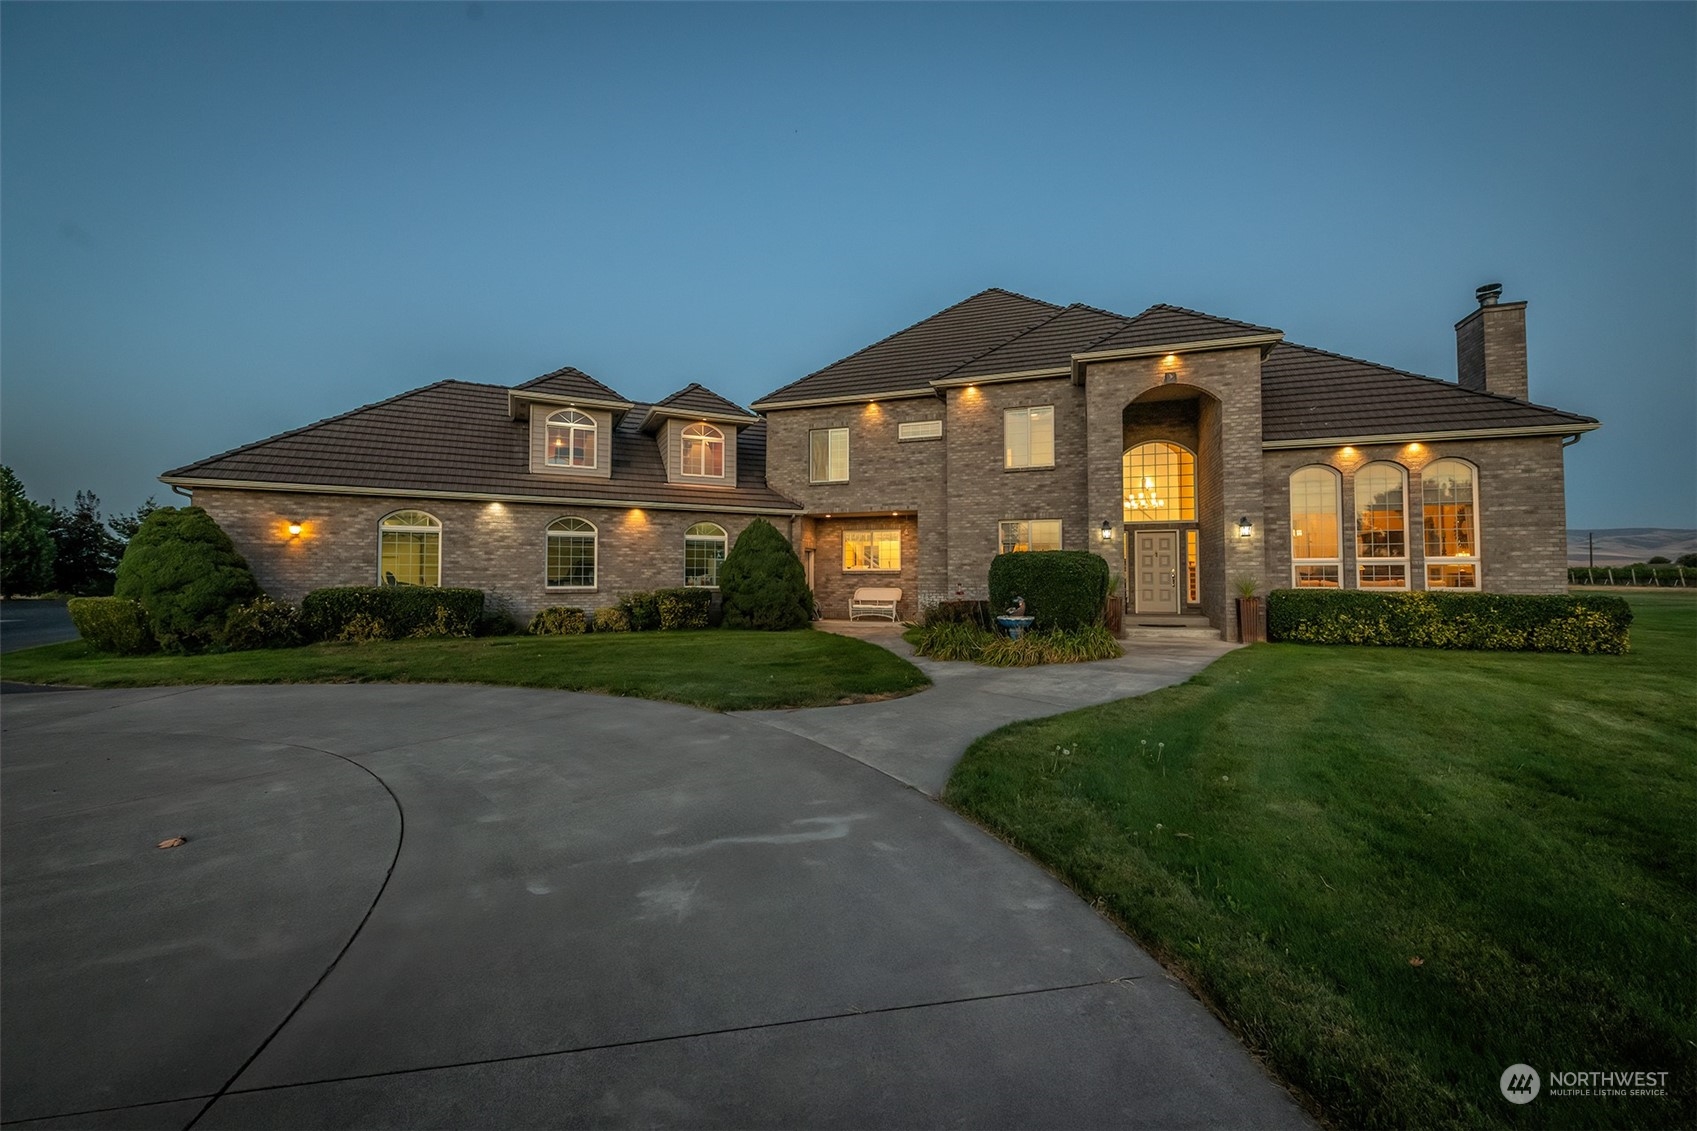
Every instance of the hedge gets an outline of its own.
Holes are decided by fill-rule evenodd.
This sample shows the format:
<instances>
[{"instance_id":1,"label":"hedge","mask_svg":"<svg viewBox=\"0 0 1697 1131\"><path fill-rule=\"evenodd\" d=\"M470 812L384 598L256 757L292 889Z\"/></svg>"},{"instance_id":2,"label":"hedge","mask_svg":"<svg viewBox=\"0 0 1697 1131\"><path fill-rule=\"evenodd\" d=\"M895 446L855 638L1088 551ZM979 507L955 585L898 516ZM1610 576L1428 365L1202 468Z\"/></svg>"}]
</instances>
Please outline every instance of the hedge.
<instances>
[{"instance_id":1,"label":"hedge","mask_svg":"<svg viewBox=\"0 0 1697 1131\"><path fill-rule=\"evenodd\" d=\"M655 596L658 607L659 618L661 630L708 628L712 591L702 587L681 587L656 591Z\"/></svg>"},{"instance_id":2,"label":"hedge","mask_svg":"<svg viewBox=\"0 0 1697 1131\"><path fill-rule=\"evenodd\" d=\"M529 623L527 632L532 635L578 635L590 631L588 618L583 608L557 606L542 609L535 614Z\"/></svg>"},{"instance_id":3,"label":"hedge","mask_svg":"<svg viewBox=\"0 0 1697 1131\"><path fill-rule=\"evenodd\" d=\"M1005 553L992 559L989 574L989 597L992 610L998 614L1023 595L1028 614L1035 618L1034 631L1077 630L1099 623L1109 587L1109 569L1106 560L1088 551L1057 550Z\"/></svg>"},{"instance_id":4,"label":"hedge","mask_svg":"<svg viewBox=\"0 0 1697 1131\"><path fill-rule=\"evenodd\" d=\"M479 589L412 586L329 587L309 592L301 603L302 628L312 639L392 639L417 636L450 635L471 635L482 613L485 595Z\"/></svg>"},{"instance_id":5,"label":"hedge","mask_svg":"<svg viewBox=\"0 0 1697 1131\"><path fill-rule=\"evenodd\" d=\"M1273 591L1267 598L1269 639L1274 641L1481 650L1536 651L1621 654L1628 650L1632 613L1625 599L1606 595L1520 595L1422 592L1394 593L1307 589Z\"/></svg>"},{"instance_id":6,"label":"hedge","mask_svg":"<svg viewBox=\"0 0 1697 1131\"><path fill-rule=\"evenodd\" d=\"M632 592L620 598L615 608L623 615L626 630L634 631L646 631L657 630L662 626L657 594L651 591Z\"/></svg>"},{"instance_id":7,"label":"hedge","mask_svg":"<svg viewBox=\"0 0 1697 1131\"><path fill-rule=\"evenodd\" d=\"M101 651L122 654L140 654L153 651L157 645L146 610L139 601L118 597L86 597L69 599L67 608L73 624L86 642Z\"/></svg>"},{"instance_id":8,"label":"hedge","mask_svg":"<svg viewBox=\"0 0 1697 1131\"><path fill-rule=\"evenodd\" d=\"M292 606L262 596L252 601L235 607L227 615L222 634L222 644L230 651L293 647L301 643L300 613Z\"/></svg>"}]
</instances>

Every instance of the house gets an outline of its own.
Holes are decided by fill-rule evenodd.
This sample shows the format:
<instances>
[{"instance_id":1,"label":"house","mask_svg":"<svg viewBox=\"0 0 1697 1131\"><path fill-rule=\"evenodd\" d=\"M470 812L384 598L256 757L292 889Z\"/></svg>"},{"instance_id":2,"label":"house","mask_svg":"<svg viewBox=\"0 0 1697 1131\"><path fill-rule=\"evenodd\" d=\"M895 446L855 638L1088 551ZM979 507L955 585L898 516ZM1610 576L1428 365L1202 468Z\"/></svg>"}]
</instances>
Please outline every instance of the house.
<instances>
[{"instance_id":1,"label":"house","mask_svg":"<svg viewBox=\"0 0 1697 1131\"><path fill-rule=\"evenodd\" d=\"M1502 302L1495 284L1477 291L1477 308L1456 324L1459 381L1438 380L1288 342L1276 329L1160 304L1133 316L988 289L741 407L695 384L652 404L636 403L572 368L512 387L446 381L162 475L208 510L235 539L269 592L291 600L320 585L395 582L476 586L504 594L521 612L550 604L607 605L631 589L713 583L725 546L758 515L793 538L825 615L841 615L856 587L901 587L906 618L930 601L984 595L989 562L999 552L1052 548L1090 549L1126 579L1127 607L1136 619L1185 618L1236 634L1228 603L1240 578L1261 586L1542 593L1565 588L1563 449L1599 422L1529 401L1524 302Z\"/></svg>"}]
</instances>

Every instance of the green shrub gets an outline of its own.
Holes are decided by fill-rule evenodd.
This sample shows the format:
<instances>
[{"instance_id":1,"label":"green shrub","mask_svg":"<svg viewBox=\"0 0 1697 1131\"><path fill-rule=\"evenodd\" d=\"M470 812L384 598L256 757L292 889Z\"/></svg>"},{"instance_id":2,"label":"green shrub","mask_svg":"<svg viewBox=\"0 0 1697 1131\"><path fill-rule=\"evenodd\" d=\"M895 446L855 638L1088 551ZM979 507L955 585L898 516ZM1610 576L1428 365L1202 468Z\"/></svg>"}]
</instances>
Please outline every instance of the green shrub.
<instances>
[{"instance_id":1,"label":"green shrub","mask_svg":"<svg viewBox=\"0 0 1697 1131\"><path fill-rule=\"evenodd\" d=\"M697 587L683 587L656 591L655 596L657 603L661 630L696 629L708 627L712 591Z\"/></svg>"},{"instance_id":2,"label":"green shrub","mask_svg":"<svg viewBox=\"0 0 1697 1131\"><path fill-rule=\"evenodd\" d=\"M998 554L992 561L989 573L989 607L999 610L1012 606L1018 596L1025 598L1028 615L1035 617L1034 631L1073 630L1099 624L1109 585L1109 569L1105 560L1087 551L1056 550Z\"/></svg>"},{"instance_id":3,"label":"green shrub","mask_svg":"<svg viewBox=\"0 0 1697 1131\"><path fill-rule=\"evenodd\" d=\"M989 602L981 600L954 600L938 602L927 606L922 610L920 624L927 627L939 624L966 623L975 625L986 630L991 629L993 623L990 612Z\"/></svg>"},{"instance_id":4,"label":"green shrub","mask_svg":"<svg viewBox=\"0 0 1697 1131\"><path fill-rule=\"evenodd\" d=\"M326 587L307 594L300 607L303 632L311 639L347 640L346 630L357 616L363 618L355 635L365 639L396 639L419 635L471 636L483 612L484 595L481 590L465 588L440 588L417 586Z\"/></svg>"},{"instance_id":5,"label":"green shrub","mask_svg":"<svg viewBox=\"0 0 1697 1131\"><path fill-rule=\"evenodd\" d=\"M395 639L395 635L390 626L377 616L362 612L354 614L341 625L334 638L337 642L348 643L366 643L374 641Z\"/></svg>"},{"instance_id":6,"label":"green shrub","mask_svg":"<svg viewBox=\"0 0 1697 1131\"><path fill-rule=\"evenodd\" d=\"M941 620L919 626L904 635L914 646L917 655L947 661L976 661L989 643L998 637L972 620Z\"/></svg>"},{"instance_id":7,"label":"green shrub","mask_svg":"<svg viewBox=\"0 0 1697 1131\"><path fill-rule=\"evenodd\" d=\"M741 533L720 568L719 577L724 627L784 630L810 627L814 599L806 581L805 571L788 540L768 522L757 518Z\"/></svg>"},{"instance_id":8,"label":"green shrub","mask_svg":"<svg viewBox=\"0 0 1697 1131\"><path fill-rule=\"evenodd\" d=\"M593 628L595 632L627 632L631 630L629 617L622 608L615 606L596 609L593 616Z\"/></svg>"},{"instance_id":9,"label":"green shrub","mask_svg":"<svg viewBox=\"0 0 1697 1131\"><path fill-rule=\"evenodd\" d=\"M1623 598L1598 594L1558 595L1475 594L1426 592L1390 593L1313 589L1272 591L1268 598L1268 634L1273 641L1480 650L1544 651L1621 654L1628 650L1632 612Z\"/></svg>"},{"instance_id":10,"label":"green shrub","mask_svg":"<svg viewBox=\"0 0 1697 1131\"><path fill-rule=\"evenodd\" d=\"M223 645L232 651L292 647L302 643L299 612L292 605L274 601L263 595L257 599L232 608L227 617L221 637Z\"/></svg>"},{"instance_id":11,"label":"green shrub","mask_svg":"<svg viewBox=\"0 0 1697 1131\"><path fill-rule=\"evenodd\" d=\"M486 591L483 610L474 627L474 635L481 637L518 635L524 627L516 617L510 598L496 591Z\"/></svg>"},{"instance_id":12,"label":"green shrub","mask_svg":"<svg viewBox=\"0 0 1697 1131\"><path fill-rule=\"evenodd\" d=\"M230 609L261 594L250 568L227 536L201 507L185 508L161 507L149 514L129 543L117 571L114 595L139 601L147 611L156 639L169 650L195 650L209 645L222 630Z\"/></svg>"},{"instance_id":13,"label":"green shrub","mask_svg":"<svg viewBox=\"0 0 1697 1131\"><path fill-rule=\"evenodd\" d=\"M74 625L83 639L98 650L123 655L140 654L152 651L158 646L145 609L138 601L117 597L87 597L69 599L67 609Z\"/></svg>"},{"instance_id":14,"label":"green shrub","mask_svg":"<svg viewBox=\"0 0 1697 1131\"><path fill-rule=\"evenodd\" d=\"M574 607L549 607L538 611L529 622L527 631L532 635L579 635L589 631L589 622L583 609Z\"/></svg>"},{"instance_id":15,"label":"green shrub","mask_svg":"<svg viewBox=\"0 0 1697 1131\"><path fill-rule=\"evenodd\" d=\"M661 618L657 593L645 591L627 594L619 600L617 607L624 617L628 630L633 631L652 631L661 628Z\"/></svg>"}]
</instances>

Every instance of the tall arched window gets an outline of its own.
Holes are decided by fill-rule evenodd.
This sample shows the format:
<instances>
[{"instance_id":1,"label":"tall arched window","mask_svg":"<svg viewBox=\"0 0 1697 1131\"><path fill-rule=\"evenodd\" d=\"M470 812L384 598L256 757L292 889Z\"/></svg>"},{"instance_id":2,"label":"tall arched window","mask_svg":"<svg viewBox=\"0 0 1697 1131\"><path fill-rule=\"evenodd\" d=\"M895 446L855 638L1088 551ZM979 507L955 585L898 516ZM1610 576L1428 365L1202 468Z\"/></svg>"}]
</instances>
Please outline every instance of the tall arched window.
<instances>
[{"instance_id":1,"label":"tall arched window","mask_svg":"<svg viewBox=\"0 0 1697 1131\"><path fill-rule=\"evenodd\" d=\"M682 474L711 477L722 477L724 473L724 435L718 428L702 423L686 426L682 432L681 448Z\"/></svg>"},{"instance_id":2,"label":"tall arched window","mask_svg":"<svg viewBox=\"0 0 1697 1131\"><path fill-rule=\"evenodd\" d=\"M685 532L684 557L685 586L717 587L718 582L718 570L726 555L727 535L725 529L709 521L691 525Z\"/></svg>"},{"instance_id":3,"label":"tall arched window","mask_svg":"<svg viewBox=\"0 0 1697 1131\"><path fill-rule=\"evenodd\" d=\"M441 523L434 515L418 510L400 510L385 516L380 522L379 583L389 585L439 586L440 582Z\"/></svg>"},{"instance_id":4,"label":"tall arched window","mask_svg":"<svg viewBox=\"0 0 1697 1131\"><path fill-rule=\"evenodd\" d=\"M1354 489L1357 532L1358 586L1365 589L1408 589L1407 562L1408 554L1405 499L1405 471L1400 465L1388 462L1374 462L1364 466L1354 476Z\"/></svg>"},{"instance_id":5,"label":"tall arched window","mask_svg":"<svg viewBox=\"0 0 1697 1131\"><path fill-rule=\"evenodd\" d=\"M1309 466L1298 469L1290 477L1290 512L1292 555L1292 585L1297 588L1310 587L1339 588L1341 584L1339 476L1332 468L1321 466Z\"/></svg>"},{"instance_id":6,"label":"tall arched window","mask_svg":"<svg viewBox=\"0 0 1697 1131\"><path fill-rule=\"evenodd\" d=\"M580 518L566 517L551 522L547 529L547 559L546 586L551 589L572 588L595 588L596 582L597 531L594 525Z\"/></svg>"},{"instance_id":7,"label":"tall arched window","mask_svg":"<svg viewBox=\"0 0 1697 1131\"><path fill-rule=\"evenodd\" d=\"M1141 443L1129 449L1122 456L1122 477L1124 520L1128 522L1186 522L1195 520L1195 459L1193 454L1182 446L1164 441Z\"/></svg>"},{"instance_id":8,"label":"tall arched window","mask_svg":"<svg viewBox=\"0 0 1697 1131\"><path fill-rule=\"evenodd\" d=\"M1477 478L1472 466L1458 459L1444 458L1429 464L1421 473L1422 511L1427 589L1478 589L1480 585L1477 534Z\"/></svg>"},{"instance_id":9,"label":"tall arched window","mask_svg":"<svg viewBox=\"0 0 1697 1131\"><path fill-rule=\"evenodd\" d=\"M592 469L597 466L597 426L593 417L574 409L565 409L549 414L546 424L547 463L552 466L576 467Z\"/></svg>"}]
</instances>

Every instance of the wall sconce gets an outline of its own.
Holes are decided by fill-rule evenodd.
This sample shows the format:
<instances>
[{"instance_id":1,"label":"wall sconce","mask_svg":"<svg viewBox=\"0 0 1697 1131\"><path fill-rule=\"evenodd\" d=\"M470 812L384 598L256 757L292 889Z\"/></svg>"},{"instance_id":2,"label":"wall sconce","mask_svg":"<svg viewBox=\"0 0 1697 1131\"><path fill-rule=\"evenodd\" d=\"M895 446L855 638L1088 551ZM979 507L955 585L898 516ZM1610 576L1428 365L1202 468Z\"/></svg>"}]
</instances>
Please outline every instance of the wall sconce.
<instances>
[{"instance_id":1,"label":"wall sconce","mask_svg":"<svg viewBox=\"0 0 1697 1131\"><path fill-rule=\"evenodd\" d=\"M1237 525L1238 534L1240 538L1249 538L1252 534L1253 526L1250 520L1245 516L1239 519Z\"/></svg>"},{"instance_id":2,"label":"wall sconce","mask_svg":"<svg viewBox=\"0 0 1697 1131\"><path fill-rule=\"evenodd\" d=\"M1105 520L1101 523L1100 530L1100 537L1103 542L1110 542L1112 539L1112 528L1109 520Z\"/></svg>"},{"instance_id":3,"label":"wall sconce","mask_svg":"<svg viewBox=\"0 0 1697 1131\"><path fill-rule=\"evenodd\" d=\"M291 537L296 537L300 536L303 530L303 523L300 521L291 521L288 525L288 531Z\"/></svg>"}]
</instances>

